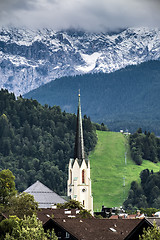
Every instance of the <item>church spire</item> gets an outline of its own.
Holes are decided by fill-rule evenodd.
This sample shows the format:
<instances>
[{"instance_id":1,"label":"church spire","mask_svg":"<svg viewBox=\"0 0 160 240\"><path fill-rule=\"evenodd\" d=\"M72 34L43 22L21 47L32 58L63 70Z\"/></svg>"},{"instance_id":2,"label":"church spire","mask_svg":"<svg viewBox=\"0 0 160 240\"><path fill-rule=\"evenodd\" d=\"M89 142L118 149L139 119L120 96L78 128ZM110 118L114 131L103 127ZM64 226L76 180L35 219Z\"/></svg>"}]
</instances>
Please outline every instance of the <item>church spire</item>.
<instances>
[{"instance_id":1,"label":"church spire","mask_svg":"<svg viewBox=\"0 0 160 240\"><path fill-rule=\"evenodd\" d=\"M83 136L82 119L81 112L80 95L80 91L79 89L78 101L77 118L76 135L75 142L74 159L78 158L77 159L81 162L84 158L85 160L84 151L84 143Z\"/></svg>"},{"instance_id":2,"label":"church spire","mask_svg":"<svg viewBox=\"0 0 160 240\"><path fill-rule=\"evenodd\" d=\"M80 98L80 90L79 92L78 99L77 120L76 132L75 141L74 158L71 158L69 162L68 175L67 189L67 193L70 198L80 202L83 204L84 208L93 212L93 198L91 194L91 189L90 168L90 163L88 159L85 159L84 148L83 130L82 125L81 109Z\"/></svg>"}]
</instances>

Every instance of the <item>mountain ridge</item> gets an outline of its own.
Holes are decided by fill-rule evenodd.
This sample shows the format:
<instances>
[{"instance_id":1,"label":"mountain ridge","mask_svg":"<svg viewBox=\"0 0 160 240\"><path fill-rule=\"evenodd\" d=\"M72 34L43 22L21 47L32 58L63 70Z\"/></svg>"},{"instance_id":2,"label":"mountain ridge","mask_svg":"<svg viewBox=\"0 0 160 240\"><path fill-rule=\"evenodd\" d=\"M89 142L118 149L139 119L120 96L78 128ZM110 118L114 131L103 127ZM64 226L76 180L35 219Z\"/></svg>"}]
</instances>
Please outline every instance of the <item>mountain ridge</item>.
<instances>
[{"instance_id":1,"label":"mountain ridge","mask_svg":"<svg viewBox=\"0 0 160 240\"><path fill-rule=\"evenodd\" d=\"M104 73L89 74L73 77L65 77L53 81L36 89L23 96L26 98L30 98L38 100L42 105L47 104L51 106L57 105L67 112L76 113L75 104L79 87L81 90L82 114L85 114L91 117L92 121L105 124L113 131L117 131L128 128L132 132L136 131L140 126L144 130L153 131L158 135L160 134L159 119L160 121L159 106L160 102L159 98L160 84L160 61L150 61L134 66L128 66L125 68L108 74Z\"/></svg>"},{"instance_id":2,"label":"mountain ridge","mask_svg":"<svg viewBox=\"0 0 160 240\"><path fill-rule=\"evenodd\" d=\"M51 29L34 30L22 28L0 28L0 70L1 88L6 88L10 91L12 91L17 95L24 94L40 86L58 78L65 76L69 76L82 75L88 73L97 73L101 72L108 73L124 68L129 65L135 65L150 60L155 60L160 59L160 44L159 40L160 36L160 30L156 28L155 29L143 28L129 28L116 33L91 33L80 31L71 30L55 31Z\"/></svg>"}]
</instances>

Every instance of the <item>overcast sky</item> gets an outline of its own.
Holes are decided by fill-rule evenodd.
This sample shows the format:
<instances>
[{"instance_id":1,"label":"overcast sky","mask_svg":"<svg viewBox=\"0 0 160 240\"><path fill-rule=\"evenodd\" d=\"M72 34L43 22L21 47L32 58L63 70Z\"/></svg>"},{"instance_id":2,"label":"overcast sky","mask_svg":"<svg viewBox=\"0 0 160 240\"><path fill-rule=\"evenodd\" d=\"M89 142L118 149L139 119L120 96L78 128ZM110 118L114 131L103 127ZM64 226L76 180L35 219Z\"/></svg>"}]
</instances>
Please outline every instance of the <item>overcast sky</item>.
<instances>
[{"instance_id":1,"label":"overcast sky","mask_svg":"<svg viewBox=\"0 0 160 240\"><path fill-rule=\"evenodd\" d=\"M0 0L0 26L3 26L7 24L18 25L26 25L30 27L49 27L55 29L55 30L69 28L78 28L93 31L99 31L114 30L118 28L132 27L139 26L160 27L160 0Z\"/></svg>"}]
</instances>

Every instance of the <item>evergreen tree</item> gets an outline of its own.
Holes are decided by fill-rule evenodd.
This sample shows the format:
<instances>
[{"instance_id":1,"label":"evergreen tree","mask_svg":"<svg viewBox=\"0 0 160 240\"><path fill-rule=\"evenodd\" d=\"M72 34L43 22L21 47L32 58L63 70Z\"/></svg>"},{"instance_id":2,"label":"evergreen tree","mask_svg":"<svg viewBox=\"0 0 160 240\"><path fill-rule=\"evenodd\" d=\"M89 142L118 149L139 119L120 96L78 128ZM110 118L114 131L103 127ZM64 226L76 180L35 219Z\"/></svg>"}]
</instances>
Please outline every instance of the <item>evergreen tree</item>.
<instances>
[{"instance_id":1,"label":"evergreen tree","mask_svg":"<svg viewBox=\"0 0 160 240\"><path fill-rule=\"evenodd\" d=\"M131 184L131 186L128 197L124 202L124 206L126 209L141 208L153 208L160 209L160 172L154 173L152 172L154 171L149 171L147 168L140 173L141 183L140 183L133 181Z\"/></svg>"},{"instance_id":2,"label":"evergreen tree","mask_svg":"<svg viewBox=\"0 0 160 240\"><path fill-rule=\"evenodd\" d=\"M36 100L23 99L22 97L15 98L14 94L2 89L0 92L0 170L6 169L10 169L16 177L15 180L16 186L19 191L22 191L32 184L38 179L59 194L65 194L67 175L67 167L69 160L74 154L74 145L76 125L76 115L62 112L59 106L55 106L51 107L47 105L43 106L39 104ZM90 118L86 116L83 120L83 124L85 139L85 150L87 155L95 146L97 141L95 125L91 122Z\"/></svg>"}]
</instances>

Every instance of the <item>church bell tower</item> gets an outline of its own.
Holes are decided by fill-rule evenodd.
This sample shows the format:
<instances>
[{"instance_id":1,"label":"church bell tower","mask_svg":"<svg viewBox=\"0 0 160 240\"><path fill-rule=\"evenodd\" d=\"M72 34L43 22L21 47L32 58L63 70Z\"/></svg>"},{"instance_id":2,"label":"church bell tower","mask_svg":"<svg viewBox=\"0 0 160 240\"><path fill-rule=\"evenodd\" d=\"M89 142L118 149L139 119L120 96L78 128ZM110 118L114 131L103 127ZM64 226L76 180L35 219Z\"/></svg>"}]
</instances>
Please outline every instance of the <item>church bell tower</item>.
<instances>
[{"instance_id":1,"label":"church bell tower","mask_svg":"<svg viewBox=\"0 0 160 240\"><path fill-rule=\"evenodd\" d=\"M74 158L69 160L69 165L68 182L67 186L68 190L68 196L70 196L72 200L73 199L78 201L82 203L82 204L86 210L91 210L92 213L93 211L93 199L91 191L90 167L90 163L88 159L85 159L84 148L83 132L82 123L81 109L80 98L80 93L79 91L78 100L77 120L76 133L75 141Z\"/></svg>"}]
</instances>

